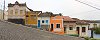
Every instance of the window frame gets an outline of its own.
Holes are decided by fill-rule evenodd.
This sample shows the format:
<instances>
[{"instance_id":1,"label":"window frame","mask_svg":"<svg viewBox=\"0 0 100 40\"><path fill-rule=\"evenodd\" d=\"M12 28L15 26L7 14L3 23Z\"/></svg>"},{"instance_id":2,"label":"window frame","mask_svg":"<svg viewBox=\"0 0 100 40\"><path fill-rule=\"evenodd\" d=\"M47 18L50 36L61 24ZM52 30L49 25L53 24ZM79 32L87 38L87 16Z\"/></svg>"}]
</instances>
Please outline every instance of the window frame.
<instances>
[{"instance_id":1,"label":"window frame","mask_svg":"<svg viewBox=\"0 0 100 40\"><path fill-rule=\"evenodd\" d=\"M56 24L56 28L61 28L60 27L62 25L58 24ZM59 27L58 26L59 25Z\"/></svg>"},{"instance_id":2,"label":"window frame","mask_svg":"<svg viewBox=\"0 0 100 40\"><path fill-rule=\"evenodd\" d=\"M10 14L13 15L13 10L12 11L11 9Z\"/></svg>"},{"instance_id":3,"label":"window frame","mask_svg":"<svg viewBox=\"0 0 100 40\"><path fill-rule=\"evenodd\" d=\"M20 14L23 14L23 10L20 10Z\"/></svg>"},{"instance_id":4,"label":"window frame","mask_svg":"<svg viewBox=\"0 0 100 40\"><path fill-rule=\"evenodd\" d=\"M49 20L46 20L46 22L47 24Z\"/></svg>"},{"instance_id":5,"label":"window frame","mask_svg":"<svg viewBox=\"0 0 100 40\"><path fill-rule=\"evenodd\" d=\"M18 9L15 9L15 15L18 15Z\"/></svg>"},{"instance_id":6,"label":"window frame","mask_svg":"<svg viewBox=\"0 0 100 40\"><path fill-rule=\"evenodd\" d=\"M69 30L73 30L73 27L69 27Z\"/></svg>"},{"instance_id":7,"label":"window frame","mask_svg":"<svg viewBox=\"0 0 100 40\"><path fill-rule=\"evenodd\" d=\"M86 27L82 27L82 32L86 32Z\"/></svg>"}]
</instances>

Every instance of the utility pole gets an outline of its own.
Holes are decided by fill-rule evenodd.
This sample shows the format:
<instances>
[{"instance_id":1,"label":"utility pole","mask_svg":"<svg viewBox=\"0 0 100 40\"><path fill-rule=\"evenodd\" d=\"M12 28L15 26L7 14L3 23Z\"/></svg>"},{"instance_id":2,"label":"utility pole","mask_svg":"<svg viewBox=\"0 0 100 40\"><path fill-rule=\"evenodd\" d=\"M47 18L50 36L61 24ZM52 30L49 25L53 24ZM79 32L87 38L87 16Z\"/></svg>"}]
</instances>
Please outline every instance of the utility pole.
<instances>
[{"instance_id":1,"label":"utility pole","mask_svg":"<svg viewBox=\"0 0 100 40\"><path fill-rule=\"evenodd\" d=\"M5 0L4 0L4 4L3 11L3 18L4 20L5 8Z\"/></svg>"}]
</instances>

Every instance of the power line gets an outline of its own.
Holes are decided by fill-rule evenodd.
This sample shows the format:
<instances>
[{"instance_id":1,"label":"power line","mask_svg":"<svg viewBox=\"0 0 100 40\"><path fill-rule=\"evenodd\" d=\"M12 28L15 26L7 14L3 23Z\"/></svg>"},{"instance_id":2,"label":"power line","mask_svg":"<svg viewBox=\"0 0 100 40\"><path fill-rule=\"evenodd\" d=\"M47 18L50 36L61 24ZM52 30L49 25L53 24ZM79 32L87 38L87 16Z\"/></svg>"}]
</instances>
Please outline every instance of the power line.
<instances>
[{"instance_id":1,"label":"power line","mask_svg":"<svg viewBox=\"0 0 100 40\"><path fill-rule=\"evenodd\" d=\"M100 8L95 7L89 4L82 2L78 0L75 0L81 3L89 6L98 10L100 10Z\"/></svg>"}]
</instances>

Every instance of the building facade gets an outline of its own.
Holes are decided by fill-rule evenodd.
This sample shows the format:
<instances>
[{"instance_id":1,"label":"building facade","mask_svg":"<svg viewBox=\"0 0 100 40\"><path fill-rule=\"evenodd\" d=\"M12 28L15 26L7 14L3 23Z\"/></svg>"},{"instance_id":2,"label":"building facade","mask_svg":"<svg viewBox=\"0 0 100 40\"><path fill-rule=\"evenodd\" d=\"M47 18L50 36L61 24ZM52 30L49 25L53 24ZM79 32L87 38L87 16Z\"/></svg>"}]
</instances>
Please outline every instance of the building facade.
<instances>
[{"instance_id":1,"label":"building facade","mask_svg":"<svg viewBox=\"0 0 100 40\"><path fill-rule=\"evenodd\" d=\"M38 22L37 24L38 16L39 14L43 12L41 11L32 11L34 10L27 8L30 10L28 11L27 11L25 15L26 15L25 18L25 25L36 26L37 26Z\"/></svg>"},{"instance_id":2,"label":"building facade","mask_svg":"<svg viewBox=\"0 0 100 40\"><path fill-rule=\"evenodd\" d=\"M89 30L88 26L89 28L89 23L82 20L76 19L78 18L74 18L72 19L76 20L76 29L77 33L79 36L80 37L88 37L88 28Z\"/></svg>"},{"instance_id":3,"label":"building facade","mask_svg":"<svg viewBox=\"0 0 100 40\"><path fill-rule=\"evenodd\" d=\"M100 27L100 20L83 20L89 23L91 25L89 27L90 29L96 27Z\"/></svg>"},{"instance_id":4,"label":"building facade","mask_svg":"<svg viewBox=\"0 0 100 40\"><path fill-rule=\"evenodd\" d=\"M64 34L64 30L63 23L63 17L61 16L53 16L55 17L51 17L50 20L50 27L49 31L54 32L52 33L62 34L60 35Z\"/></svg>"},{"instance_id":5,"label":"building facade","mask_svg":"<svg viewBox=\"0 0 100 40\"><path fill-rule=\"evenodd\" d=\"M26 3L20 3L16 1L15 4L13 4L9 3L8 6L8 21L19 24L24 24L25 23L25 19L26 7Z\"/></svg>"},{"instance_id":6,"label":"building facade","mask_svg":"<svg viewBox=\"0 0 100 40\"><path fill-rule=\"evenodd\" d=\"M76 21L71 18L68 16L63 16L64 21L63 19L64 27L64 33L67 34L72 35L73 34L77 34L76 27Z\"/></svg>"},{"instance_id":7,"label":"building facade","mask_svg":"<svg viewBox=\"0 0 100 40\"><path fill-rule=\"evenodd\" d=\"M38 21L37 28L41 28L40 29L49 31L50 23L50 18L52 13L48 12L46 12L39 14L38 19Z\"/></svg>"}]
</instances>

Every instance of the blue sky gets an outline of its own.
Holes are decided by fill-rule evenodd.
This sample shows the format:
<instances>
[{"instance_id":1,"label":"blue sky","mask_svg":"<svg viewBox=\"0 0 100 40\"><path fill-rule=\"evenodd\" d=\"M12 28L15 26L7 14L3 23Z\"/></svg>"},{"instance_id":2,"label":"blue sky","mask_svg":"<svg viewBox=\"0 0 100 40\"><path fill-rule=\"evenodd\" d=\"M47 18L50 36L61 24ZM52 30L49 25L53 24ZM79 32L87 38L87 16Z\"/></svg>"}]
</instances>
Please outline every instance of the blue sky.
<instances>
[{"instance_id":1,"label":"blue sky","mask_svg":"<svg viewBox=\"0 0 100 40\"><path fill-rule=\"evenodd\" d=\"M6 0L6 7L7 9L7 4L10 3L14 3L16 1L20 2L18 3L22 3L26 2L28 7L36 11L36 10L39 11L43 11L44 12L49 11L55 13L61 13L65 16L69 16L75 18L73 17L81 19L85 19L89 20L87 19L92 20L100 20L100 10L98 10L83 4L78 2L74 0ZM100 7L99 3L100 5L100 0L91 0L93 1L89 0L79 0L81 1L89 4L94 6L98 8L100 8L99 5ZM3 4L3 0L0 0L0 4Z\"/></svg>"}]
</instances>

